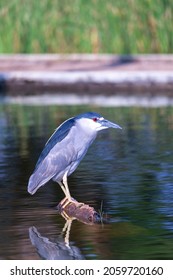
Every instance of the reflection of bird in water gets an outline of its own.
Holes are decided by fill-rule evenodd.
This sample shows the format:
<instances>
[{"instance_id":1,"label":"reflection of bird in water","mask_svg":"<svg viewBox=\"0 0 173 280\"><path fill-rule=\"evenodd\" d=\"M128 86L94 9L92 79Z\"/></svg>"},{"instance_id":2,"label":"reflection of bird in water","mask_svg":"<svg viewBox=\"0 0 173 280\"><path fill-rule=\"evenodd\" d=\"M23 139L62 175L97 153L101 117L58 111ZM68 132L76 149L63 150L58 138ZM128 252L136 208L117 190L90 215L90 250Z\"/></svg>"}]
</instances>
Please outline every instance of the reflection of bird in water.
<instances>
[{"instance_id":1,"label":"reflection of bird in water","mask_svg":"<svg viewBox=\"0 0 173 280\"><path fill-rule=\"evenodd\" d=\"M29 228L29 233L30 239L32 243L36 248L38 252L38 254L44 259L51 260L77 260L84 259L84 258L80 251L76 246L70 245L69 240L70 231L72 222L72 220L67 220L69 221L66 221L65 225L62 231L62 235L60 236L56 242L50 241L47 237L43 237L34 226ZM63 237L64 233L65 235L64 240Z\"/></svg>"},{"instance_id":2,"label":"reflection of bird in water","mask_svg":"<svg viewBox=\"0 0 173 280\"><path fill-rule=\"evenodd\" d=\"M39 188L47 183L51 179L59 183L62 189L65 194L65 202L66 206L69 202L73 201L70 194L67 182L67 177L74 172L77 167L82 159L85 155L89 147L95 139L98 131L112 127L113 128L121 128L121 127L105 119L100 115L96 113L91 112L85 113L69 119L67 120L57 128L46 144L39 158L34 171L29 180L28 187L28 192L33 195Z\"/></svg>"}]
</instances>

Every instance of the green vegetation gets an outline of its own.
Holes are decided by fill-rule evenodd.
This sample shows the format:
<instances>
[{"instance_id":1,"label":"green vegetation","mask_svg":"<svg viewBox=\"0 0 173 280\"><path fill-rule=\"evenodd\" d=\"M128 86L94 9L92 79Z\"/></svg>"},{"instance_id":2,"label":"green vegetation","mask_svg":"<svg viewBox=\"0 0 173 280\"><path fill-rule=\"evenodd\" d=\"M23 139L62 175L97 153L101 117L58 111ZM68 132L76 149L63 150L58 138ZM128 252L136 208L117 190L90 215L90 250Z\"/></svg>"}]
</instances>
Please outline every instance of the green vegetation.
<instances>
[{"instance_id":1,"label":"green vegetation","mask_svg":"<svg viewBox=\"0 0 173 280\"><path fill-rule=\"evenodd\" d=\"M31 0L0 0L0 52L3 53L115 53L119 54L142 53L172 53L173 47L173 30L172 26L173 20L173 0L128 0L124 1L120 0L44 0L39 1Z\"/></svg>"}]
</instances>

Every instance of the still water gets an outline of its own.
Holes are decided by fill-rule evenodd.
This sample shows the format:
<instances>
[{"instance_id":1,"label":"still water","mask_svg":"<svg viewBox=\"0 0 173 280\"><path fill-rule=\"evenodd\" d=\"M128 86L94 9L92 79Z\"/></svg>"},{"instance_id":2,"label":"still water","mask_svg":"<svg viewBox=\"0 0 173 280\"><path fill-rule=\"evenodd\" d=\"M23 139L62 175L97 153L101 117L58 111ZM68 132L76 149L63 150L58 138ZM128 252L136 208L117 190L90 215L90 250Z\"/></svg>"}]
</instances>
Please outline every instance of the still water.
<instances>
[{"instance_id":1,"label":"still water","mask_svg":"<svg viewBox=\"0 0 173 280\"><path fill-rule=\"evenodd\" d=\"M150 259L173 259L173 124L173 107L155 108L128 107L124 108L101 108L94 106L35 106L0 104L0 259ZM66 119L79 113L88 111L96 111L102 114L106 118L118 124L123 127L123 131L110 129L100 132L97 138L76 171L69 178L69 184L72 196L79 201L87 203L107 218L109 222L100 224L90 225L75 220L68 224L64 218L58 213L55 207L64 196L60 188L55 182L50 182L45 186L39 189L35 195L29 195L26 190L28 179L33 170L39 155L44 145L56 127Z\"/></svg>"}]
</instances>

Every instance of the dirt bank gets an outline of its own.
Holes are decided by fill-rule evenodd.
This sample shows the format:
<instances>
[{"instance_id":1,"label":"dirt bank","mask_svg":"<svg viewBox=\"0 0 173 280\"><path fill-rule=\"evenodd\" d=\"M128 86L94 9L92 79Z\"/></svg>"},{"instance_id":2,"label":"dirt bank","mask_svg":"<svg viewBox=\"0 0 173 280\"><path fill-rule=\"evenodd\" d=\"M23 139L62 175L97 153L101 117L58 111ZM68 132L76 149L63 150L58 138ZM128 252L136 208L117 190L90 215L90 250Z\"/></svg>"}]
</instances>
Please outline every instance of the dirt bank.
<instances>
[{"instance_id":1,"label":"dirt bank","mask_svg":"<svg viewBox=\"0 0 173 280\"><path fill-rule=\"evenodd\" d=\"M20 55L0 55L0 85L1 93L9 95L33 95L44 92L48 92L55 93L60 92L84 94L93 94L93 92L99 94L117 94L124 92L131 94L156 94L163 93L172 97L173 87L173 55L152 55L130 56L98 55Z\"/></svg>"}]
</instances>

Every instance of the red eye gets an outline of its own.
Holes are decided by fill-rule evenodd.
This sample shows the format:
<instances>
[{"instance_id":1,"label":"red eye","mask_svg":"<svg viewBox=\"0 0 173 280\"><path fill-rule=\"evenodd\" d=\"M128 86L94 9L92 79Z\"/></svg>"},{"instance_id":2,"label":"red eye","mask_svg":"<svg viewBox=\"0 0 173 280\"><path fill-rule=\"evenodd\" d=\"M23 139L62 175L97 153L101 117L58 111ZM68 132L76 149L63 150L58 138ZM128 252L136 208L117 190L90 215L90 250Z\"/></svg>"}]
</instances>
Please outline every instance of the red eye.
<instances>
[{"instance_id":1,"label":"red eye","mask_svg":"<svg viewBox=\"0 0 173 280\"><path fill-rule=\"evenodd\" d=\"M96 122L97 122L98 119L97 118L93 118L93 121Z\"/></svg>"}]
</instances>

